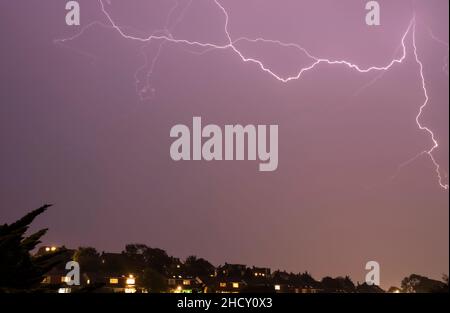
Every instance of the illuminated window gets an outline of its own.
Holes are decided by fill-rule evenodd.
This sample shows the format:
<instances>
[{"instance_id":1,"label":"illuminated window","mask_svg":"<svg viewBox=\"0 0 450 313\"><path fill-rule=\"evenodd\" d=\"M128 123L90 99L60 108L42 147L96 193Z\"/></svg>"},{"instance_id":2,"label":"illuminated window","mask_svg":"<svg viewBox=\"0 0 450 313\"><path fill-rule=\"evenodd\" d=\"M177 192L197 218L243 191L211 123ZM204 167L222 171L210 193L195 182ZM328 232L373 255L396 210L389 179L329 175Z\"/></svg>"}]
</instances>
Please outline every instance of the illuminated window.
<instances>
[{"instance_id":1,"label":"illuminated window","mask_svg":"<svg viewBox=\"0 0 450 313\"><path fill-rule=\"evenodd\" d=\"M118 284L118 279L116 278L110 278L109 283L112 284Z\"/></svg>"},{"instance_id":2,"label":"illuminated window","mask_svg":"<svg viewBox=\"0 0 450 313\"><path fill-rule=\"evenodd\" d=\"M190 285L190 280L183 280L183 285Z\"/></svg>"},{"instance_id":3,"label":"illuminated window","mask_svg":"<svg viewBox=\"0 0 450 313\"><path fill-rule=\"evenodd\" d=\"M239 283L235 282L232 284L233 289L234 288L239 288Z\"/></svg>"},{"instance_id":4,"label":"illuminated window","mask_svg":"<svg viewBox=\"0 0 450 313\"><path fill-rule=\"evenodd\" d=\"M126 280L126 284L129 285L134 285L135 283L135 279L133 278L127 278Z\"/></svg>"},{"instance_id":5,"label":"illuminated window","mask_svg":"<svg viewBox=\"0 0 450 313\"><path fill-rule=\"evenodd\" d=\"M274 289L278 291L281 290L281 286L280 285L276 285L275 284Z\"/></svg>"},{"instance_id":6,"label":"illuminated window","mask_svg":"<svg viewBox=\"0 0 450 313\"><path fill-rule=\"evenodd\" d=\"M220 285L220 287L226 287L226 283L225 282L221 282Z\"/></svg>"},{"instance_id":7,"label":"illuminated window","mask_svg":"<svg viewBox=\"0 0 450 313\"><path fill-rule=\"evenodd\" d=\"M72 279L68 276L65 276L61 277L61 282L65 283L69 283L71 280Z\"/></svg>"},{"instance_id":8,"label":"illuminated window","mask_svg":"<svg viewBox=\"0 0 450 313\"><path fill-rule=\"evenodd\" d=\"M71 291L71 289L69 288L59 288L58 291L58 293L70 293Z\"/></svg>"},{"instance_id":9,"label":"illuminated window","mask_svg":"<svg viewBox=\"0 0 450 313\"><path fill-rule=\"evenodd\" d=\"M125 288L125 293L136 293L136 289L134 287L132 288Z\"/></svg>"}]
</instances>

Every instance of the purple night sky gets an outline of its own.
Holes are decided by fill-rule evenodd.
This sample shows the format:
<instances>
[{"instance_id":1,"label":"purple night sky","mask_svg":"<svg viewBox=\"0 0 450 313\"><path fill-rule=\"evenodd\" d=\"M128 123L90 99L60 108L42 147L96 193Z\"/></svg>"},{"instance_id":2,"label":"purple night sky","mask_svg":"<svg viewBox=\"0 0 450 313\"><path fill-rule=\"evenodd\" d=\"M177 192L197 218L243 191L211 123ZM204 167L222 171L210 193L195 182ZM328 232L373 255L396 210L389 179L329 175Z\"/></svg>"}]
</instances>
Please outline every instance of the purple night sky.
<instances>
[{"instance_id":1,"label":"purple night sky","mask_svg":"<svg viewBox=\"0 0 450 313\"><path fill-rule=\"evenodd\" d=\"M138 41L122 37L102 11L99 1L81 0L81 26L65 25L65 0L32 1L6 0L0 2L1 67L0 146L0 223L11 222L44 203L56 204L33 227L50 227L44 243L70 246L94 246L100 251L121 251L126 243L137 242L164 249L174 256L200 255L216 265L226 262L262 266L298 272L308 270L316 278L349 274L356 281L364 281L366 261L375 260L381 264L381 286L399 285L401 278L414 272L438 279L449 270L449 193L441 187L431 158L425 153L406 165L399 166L433 145L432 137L417 126L415 119L425 99L419 64L414 56L412 28L405 38L406 55L402 63L392 65L389 70L361 73L345 65L321 63L289 83L279 81L252 62L244 62L232 49L210 49L164 40ZM229 15L228 31L232 39L260 37L300 45L317 58L348 61L364 68L387 65L402 56L402 38L415 13L416 50L421 61L429 99L419 122L432 130L440 146L432 152L446 185L449 165L449 97L448 54L449 4L448 0L381 1L381 26L370 27L365 24L365 1L297 0L218 0ZM279 124L279 166L275 172L258 172L258 161L173 161L169 155L171 127L176 124L191 125L193 116L201 116L204 124ZM131 1L103 0L105 9L124 33L145 38L167 27L174 38L226 46L225 14L213 0L135 0ZM276 76L287 77L312 64L312 60L295 47L266 42L239 41L236 46L243 55L262 61Z\"/></svg>"}]
</instances>

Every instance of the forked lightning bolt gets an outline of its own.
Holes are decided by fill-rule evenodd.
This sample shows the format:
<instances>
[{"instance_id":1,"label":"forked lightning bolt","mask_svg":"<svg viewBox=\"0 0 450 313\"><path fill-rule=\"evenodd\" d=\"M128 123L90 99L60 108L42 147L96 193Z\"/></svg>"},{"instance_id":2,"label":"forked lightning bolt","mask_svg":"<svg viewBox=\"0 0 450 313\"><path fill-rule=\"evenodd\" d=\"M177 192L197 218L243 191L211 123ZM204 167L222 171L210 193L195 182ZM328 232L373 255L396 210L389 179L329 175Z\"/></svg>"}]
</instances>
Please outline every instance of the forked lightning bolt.
<instances>
[{"instance_id":1,"label":"forked lightning bolt","mask_svg":"<svg viewBox=\"0 0 450 313\"><path fill-rule=\"evenodd\" d=\"M416 62L419 66L422 87L424 94L425 98L424 103L420 106L419 111L416 117L416 122L419 128L423 131L427 132L430 136L434 145L429 150L421 152L427 154L433 163L435 167L436 172L438 179L439 185L443 188L447 190L450 186L448 184L444 184L441 173L440 166L436 161L433 155L433 151L439 147L438 143L433 132L427 127L422 125L420 121L421 116L423 112L429 101L429 97L425 79L423 71L423 64L419 57L417 49L416 40L416 22L413 25L413 35L412 37L414 54Z\"/></svg>"},{"instance_id":2,"label":"forked lightning bolt","mask_svg":"<svg viewBox=\"0 0 450 313\"><path fill-rule=\"evenodd\" d=\"M254 64L263 72L269 75L281 83L287 83L291 81L300 79L305 73L312 70L320 64L332 65L340 65L356 71L360 73L379 72L387 71L395 65L403 62L407 56L407 46L405 42L408 36L412 36L413 54L418 67L424 96L424 102L419 106L419 111L416 117L416 123L419 129L429 135L432 142L432 147L421 152L411 159L400 166L400 168L415 160L419 157L425 155L429 157L434 166L440 188L447 190L450 186L443 182L444 178L442 172L441 167L434 157L433 153L439 146L438 142L435 135L432 130L421 123L421 117L430 100L427 88L426 80L424 74L424 67L419 55L416 42L416 17L412 18L401 38L401 46L402 54L398 57L393 59L384 66L371 66L365 68L346 60L336 60L314 56L304 48L297 44L293 43L286 43L278 40L259 38L251 38L241 37L233 40L229 32L229 14L223 5L217 0L212 0L220 11L223 13L224 19L223 31L227 39L225 43L217 43L193 41L173 37L169 25L169 17L168 18L164 30L156 31L147 36L138 36L127 33L131 28L118 25L107 11L103 0L98 0L102 12L106 18L109 24L103 24L99 22L94 22L86 26L77 34L69 38L54 40L58 43L64 43L80 36L89 28L95 25L99 25L113 29L125 39L147 43L154 41L161 41L156 55L151 62L146 58L146 63L135 72L136 83L139 84L138 73L149 65L150 69L147 73L147 85L140 92L145 92L149 86L148 79L152 74L155 63L161 52L163 44L167 43L204 48L202 54L212 50L229 50L239 57L242 62ZM253 43L263 42L285 47L294 48L310 59L311 63L307 66L300 68L295 75L287 76L278 75L268 67L259 59L247 57L237 48L236 44L242 41ZM190 2L183 10L173 27L179 23L185 10L190 6ZM177 9L178 4L170 10L169 16Z\"/></svg>"}]
</instances>

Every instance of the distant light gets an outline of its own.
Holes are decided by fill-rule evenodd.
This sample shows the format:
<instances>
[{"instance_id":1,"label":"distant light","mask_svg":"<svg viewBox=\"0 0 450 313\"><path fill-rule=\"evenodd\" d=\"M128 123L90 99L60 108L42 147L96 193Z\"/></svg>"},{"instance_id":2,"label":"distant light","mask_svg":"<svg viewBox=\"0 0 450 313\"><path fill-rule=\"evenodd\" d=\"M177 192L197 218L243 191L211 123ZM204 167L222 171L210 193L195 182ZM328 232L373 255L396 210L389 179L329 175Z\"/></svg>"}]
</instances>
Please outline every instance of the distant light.
<instances>
[{"instance_id":1,"label":"distant light","mask_svg":"<svg viewBox=\"0 0 450 313\"><path fill-rule=\"evenodd\" d=\"M278 291L280 291L281 290L281 286L279 285L274 285L274 289Z\"/></svg>"},{"instance_id":2,"label":"distant light","mask_svg":"<svg viewBox=\"0 0 450 313\"><path fill-rule=\"evenodd\" d=\"M134 278L134 275L130 274L129 273L129 278Z\"/></svg>"},{"instance_id":3,"label":"distant light","mask_svg":"<svg viewBox=\"0 0 450 313\"><path fill-rule=\"evenodd\" d=\"M118 279L116 278L110 278L109 281L110 284L118 284Z\"/></svg>"},{"instance_id":4,"label":"distant light","mask_svg":"<svg viewBox=\"0 0 450 313\"><path fill-rule=\"evenodd\" d=\"M180 268L180 265L177 265L177 268Z\"/></svg>"},{"instance_id":5,"label":"distant light","mask_svg":"<svg viewBox=\"0 0 450 313\"><path fill-rule=\"evenodd\" d=\"M50 251L50 247L46 247L45 250L45 251L49 252Z\"/></svg>"},{"instance_id":6,"label":"distant light","mask_svg":"<svg viewBox=\"0 0 450 313\"><path fill-rule=\"evenodd\" d=\"M87 282L87 284L90 284L90 279L88 279Z\"/></svg>"},{"instance_id":7,"label":"distant light","mask_svg":"<svg viewBox=\"0 0 450 313\"><path fill-rule=\"evenodd\" d=\"M136 289L133 287L131 288L125 288L125 293L136 293Z\"/></svg>"},{"instance_id":8,"label":"distant light","mask_svg":"<svg viewBox=\"0 0 450 313\"><path fill-rule=\"evenodd\" d=\"M399 291L398 289L393 292L395 293L400 293L400 289Z\"/></svg>"},{"instance_id":9,"label":"distant light","mask_svg":"<svg viewBox=\"0 0 450 313\"><path fill-rule=\"evenodd\" d=\"M233 288L239 288L239 283L235 282L233 282L232 285Z\"/></svg>"},{"instance_id":10,"label":"distant light","mask_svg":"<svg viewBox=\"0 0 450 313\"><path fill-rule=\"evenodd\" d=\"M51 246L51 251L56 251L57 248L53 246L52 248Z\"/></svg>"},{"instance_id":11,"label":"distant light","mask_svg":"<svg viewBox=\"0 0 450 313\"><path fill-rule=\"evenodd\" d=\"M71 289L69 288L59 288L58 291L58 293L70 293L71 291Z\"/></svg>"}]
</instances>

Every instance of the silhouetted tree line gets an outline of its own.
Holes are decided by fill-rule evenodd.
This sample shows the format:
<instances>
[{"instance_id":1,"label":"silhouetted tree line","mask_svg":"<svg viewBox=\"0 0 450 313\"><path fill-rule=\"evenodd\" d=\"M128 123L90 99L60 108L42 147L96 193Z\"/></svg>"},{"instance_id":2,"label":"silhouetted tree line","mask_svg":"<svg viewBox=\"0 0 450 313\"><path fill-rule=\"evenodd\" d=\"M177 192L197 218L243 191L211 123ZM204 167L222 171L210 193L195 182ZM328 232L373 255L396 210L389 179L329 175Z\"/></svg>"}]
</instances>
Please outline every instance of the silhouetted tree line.
<instances>
[{"instance_id":1,"label":"silhouetted tree line","mask_svg":"<svg viewBox=\"0 0 450 313\"><path fill-rule=\"evenodd\" d=\"M318 282L307 272L296 274L278 270L269 275L263 277L255 275L253 270L247 267L233 271L232 266L228 271L223 270L226 266L217 268L205 259L194 256L187 257L184 262L177 258L170 256L162 249L149 247L143 244L128 244L121 253L100 253L93 247L81 247L75 250L70 250L63 247L52 253L37 253L33 255L31 251L41 242L40 238L46 233L47 229L40 230L28 236L25 235L30 225L36 217L46 211L50 205L45 205L25 215L15 223L0 225L0 292L42 292L46 291L41 283L47 273L55 268L64 269L64 264L69 260L74 260L78 262L83 273L94 273L101 276L113 273L134 273L138 275L140 285L154 292L164 292L168 290L168 283L167 278L176 277L197 277L206 283L229 277L240 278L248 283L247 289L242 291L265 292L273 292L274 284L294 285L326 292L364 293L375 292L384 292L379 286L371 286L365 283L355 285L349 276L332 278L327 276ZM449 292L448 276L444 276L443 281L439 281L415 274L401 280L401 288L393 287L388 292L396 291L416 293L433 292Z\"/></svg>"}]
</instances>

